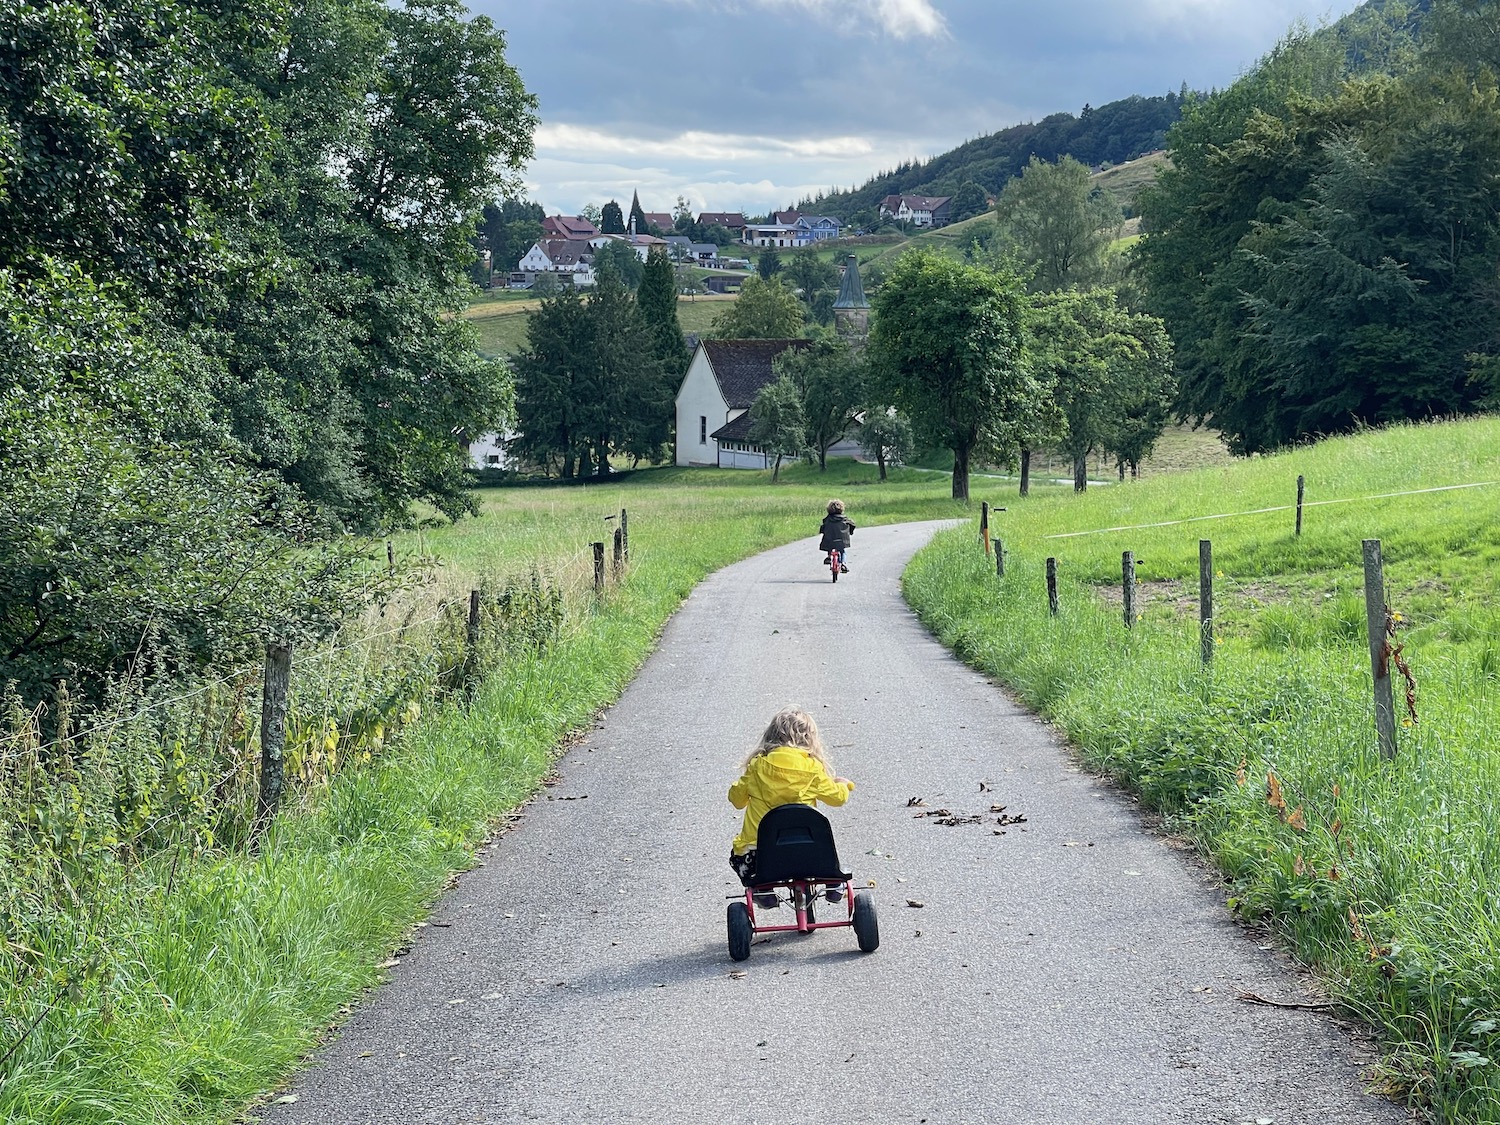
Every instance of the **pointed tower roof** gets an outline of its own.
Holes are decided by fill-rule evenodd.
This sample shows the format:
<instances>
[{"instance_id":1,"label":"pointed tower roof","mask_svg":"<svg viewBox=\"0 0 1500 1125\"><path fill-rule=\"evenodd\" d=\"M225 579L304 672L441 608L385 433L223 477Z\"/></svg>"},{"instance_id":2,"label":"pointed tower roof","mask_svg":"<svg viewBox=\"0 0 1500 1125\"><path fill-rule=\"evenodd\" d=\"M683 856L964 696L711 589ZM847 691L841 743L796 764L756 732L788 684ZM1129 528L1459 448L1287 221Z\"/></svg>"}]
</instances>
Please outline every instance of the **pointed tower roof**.
<instances>
[{"instance_id":1,"label":"pointed tower roof","mask_svg":"<svg viewBox=\"0 0 1500 1125\"><path fill-rule=\"evenodd\" d=\"M834 304L834 309L866 309L870 307L864 293L858 270L858 263L855 255L849 254L847 258L838 296Z\"/></svg>"}]
</instances>

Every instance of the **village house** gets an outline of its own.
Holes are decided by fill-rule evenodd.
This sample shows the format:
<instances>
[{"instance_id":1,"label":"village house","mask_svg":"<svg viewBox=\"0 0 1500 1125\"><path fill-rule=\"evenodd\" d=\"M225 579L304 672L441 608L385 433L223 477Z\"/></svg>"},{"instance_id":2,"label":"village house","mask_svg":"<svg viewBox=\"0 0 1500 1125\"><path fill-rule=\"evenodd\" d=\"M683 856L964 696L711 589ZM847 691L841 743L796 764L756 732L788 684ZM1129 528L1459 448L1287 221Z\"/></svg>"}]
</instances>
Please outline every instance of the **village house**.
<instances>
[{"instance_id":1,"label":"village house","mask_svg":"<svg viewBox=\"0 0 1500 1125\"><path fill-rule=\"evenodd\" d=\"M674 221L672 215L668 213L648 212L642 212L648 225L656 228L664 232L671 232L674 228Z\"/></svg>"},{"instance_id":2,"label":"village house","mask_svg":"<svg viewBox=\"0 0 1500 1125\"><path fill-rule=\"evenodd\" d=\"M589 241L572 239L544 239L534 244L518 263L516 273L521 275L522 283L518 285L513 274L511 284L515 287L525 287L533 282L538 273L552 273L559 281L581 287L593 286L595 279L593 269L593 247Z\"/></svg>"},{"instance_id":3,"label":"village house","mask_svg":"<svg viewBox=\"0 0 1500 1125\"><path fill-rule=\"evenodd\" d=\"M587 240L597 236L601 233L596 226L587 219L577 216L558 216L545 217L542 222L544 238L575 240Z\"/></svg>"},{"instance_id":4,"label":"village house","mask_svg":"<svg viewBox=\"0 0 1500 1125\"><path fill-rule=\"evenodd\" d=\"M701 212L698 217L697 222L705 228L717 225L723 227L736 237L740 237L746 226L746 220L743 213L711 212Z\"/></svg>"},{"instance_id":5,"label":"village house","mask_svg":"<svg viewBox=\"0 0 1500 1125\"><path fill-rule=\"evenodd\" d=\"M676 398L676 464L680 466L712 466L755 469L771 468L776 457L750 440L749 410L758 392L776 379L771 365L776 356L790 348L806 348L810 340L707 340L698 342Z\"/></svg>"},{"instance_id":6,"label":"village house","mask_svg":"<svg viewBox=\"0 0 1500 1125\"><path fill-rule=\"evenodd\" d=\"M917 227L942 227L950 221L951 197L934 197L911 195L889 195L880 202L880 214L883 219L891 219Z\"/></svg>"},{"instance_id":7,"label":"village house","mask_svg":"<svg viewBox=\"0 0 1500 1125\"><path fill-rule=\"evenodd\" d=\"M833 217L807 215L797 211L776 212L768 223L748 223L741 236L743 244L764 247L800 247L840 236L842 224Z\"/></svg>"}]
</instances>

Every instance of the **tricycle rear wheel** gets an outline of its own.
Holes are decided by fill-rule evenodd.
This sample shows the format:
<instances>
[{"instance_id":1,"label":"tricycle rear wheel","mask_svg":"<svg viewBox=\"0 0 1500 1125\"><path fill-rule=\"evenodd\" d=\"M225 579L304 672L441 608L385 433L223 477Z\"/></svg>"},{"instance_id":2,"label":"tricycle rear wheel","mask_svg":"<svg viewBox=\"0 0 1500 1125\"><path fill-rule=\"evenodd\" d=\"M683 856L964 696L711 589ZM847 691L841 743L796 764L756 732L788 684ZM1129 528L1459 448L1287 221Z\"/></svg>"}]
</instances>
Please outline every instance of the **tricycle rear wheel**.
<instances>
[{"instance_id":1,"label":"tricycle rear wheel","mask_svg":"<svg viewBox=\"0 0 1500 1125\"><path fill-rule=\"evenodd\" d=\"M727 910L728 947L731 958L736 962L745 960L750 956L751 944L753 934L747 906L742 900L729 903Z\"/></svg>"},{"instance_id":2,"label":"tricycle rear wheel","mask_svg":"<svg viewBox=\"0 0 1500 1125\"><path fill-rule=\"evenodd\" d=\"M878 920L874 903L866 892L858 892L854 897L852 925L857 939L859 949L866 953L875 951L879 945Z\"/></svg>"}]
</instances>

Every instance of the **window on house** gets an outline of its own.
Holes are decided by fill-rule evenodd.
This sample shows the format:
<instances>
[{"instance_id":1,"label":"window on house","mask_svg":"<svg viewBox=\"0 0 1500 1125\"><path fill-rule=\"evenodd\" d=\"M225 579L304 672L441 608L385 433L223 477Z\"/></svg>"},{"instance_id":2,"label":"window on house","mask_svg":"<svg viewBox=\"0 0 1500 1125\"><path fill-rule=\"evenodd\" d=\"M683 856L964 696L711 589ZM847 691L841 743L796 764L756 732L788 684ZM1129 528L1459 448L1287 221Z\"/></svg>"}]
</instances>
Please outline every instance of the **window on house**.
<instances>
[{"instance_id":1,"label":"window on house","mask_svg":"<svg viewBox=\"0 0 1500 1125\"><path fill-rule=\"evenodd\" d=\"M700 416L700 445L706 445L707 441L707 420L706 416Z\"/></svg>"},{"instance_id":2,"label":"window on house","mask_svg":"<svg viewBox=\"0 0 1500 1125\"><path fill-rule=\"evenodd\" d=\"M499 455L495 454L490 454L486 456L486 463L490 465L494 465L498 466L500 459Z\"/></svg>"}]
</instances>

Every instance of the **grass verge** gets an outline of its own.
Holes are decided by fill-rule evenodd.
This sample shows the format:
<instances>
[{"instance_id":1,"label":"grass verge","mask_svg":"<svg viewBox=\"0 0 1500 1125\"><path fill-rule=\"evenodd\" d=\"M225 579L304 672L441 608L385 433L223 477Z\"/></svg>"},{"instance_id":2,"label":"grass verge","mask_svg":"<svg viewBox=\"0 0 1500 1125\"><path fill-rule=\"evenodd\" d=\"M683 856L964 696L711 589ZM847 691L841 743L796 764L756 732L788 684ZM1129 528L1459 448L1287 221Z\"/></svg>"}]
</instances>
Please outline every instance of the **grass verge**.
<instances>
[{"instance_id":1,"label":"grass verge","mask_svg":"<svg viewBox=\"0 0 1500 1125\"><path fill-rule=\"evenodd\" d=\"M1378 430L1235 466L1009 505L995 528L1010 554L1001 580L969 530L942 536L916 557L903 580L908 599L931 629L964 659L1003 680L1024 702L1062 726L1086 762L1135 790L1218 863L1228 880L1231 907L1246 917L1270 918L1297 957L1316 968L1332 995L1383 1030L1388 1052L1384 1081L1443 1122L1480 1124L1500 1120L1500 844L1492 828L1500 782L1500 617L1493 608L1500 583L1500 483L1500 420ZM1403 720L1396 759L1383 761L1375 748L1360 560L1362 538L1383 539L1389 599L1416 687L1414 716L1396 697ZM1212 538L1217 600L1212 668L1200 666L1196 581L1199 538ZM1142 613L1129 631L1120 617L1119 574L1125 548L1143 558ZM1290 504L1299 473L1321 506L1307 509L1303 536L1296 536ZM1043 573L1047 556L1059 559L1061 612L1048 614Z\"/></svg>"}]
</instances>

